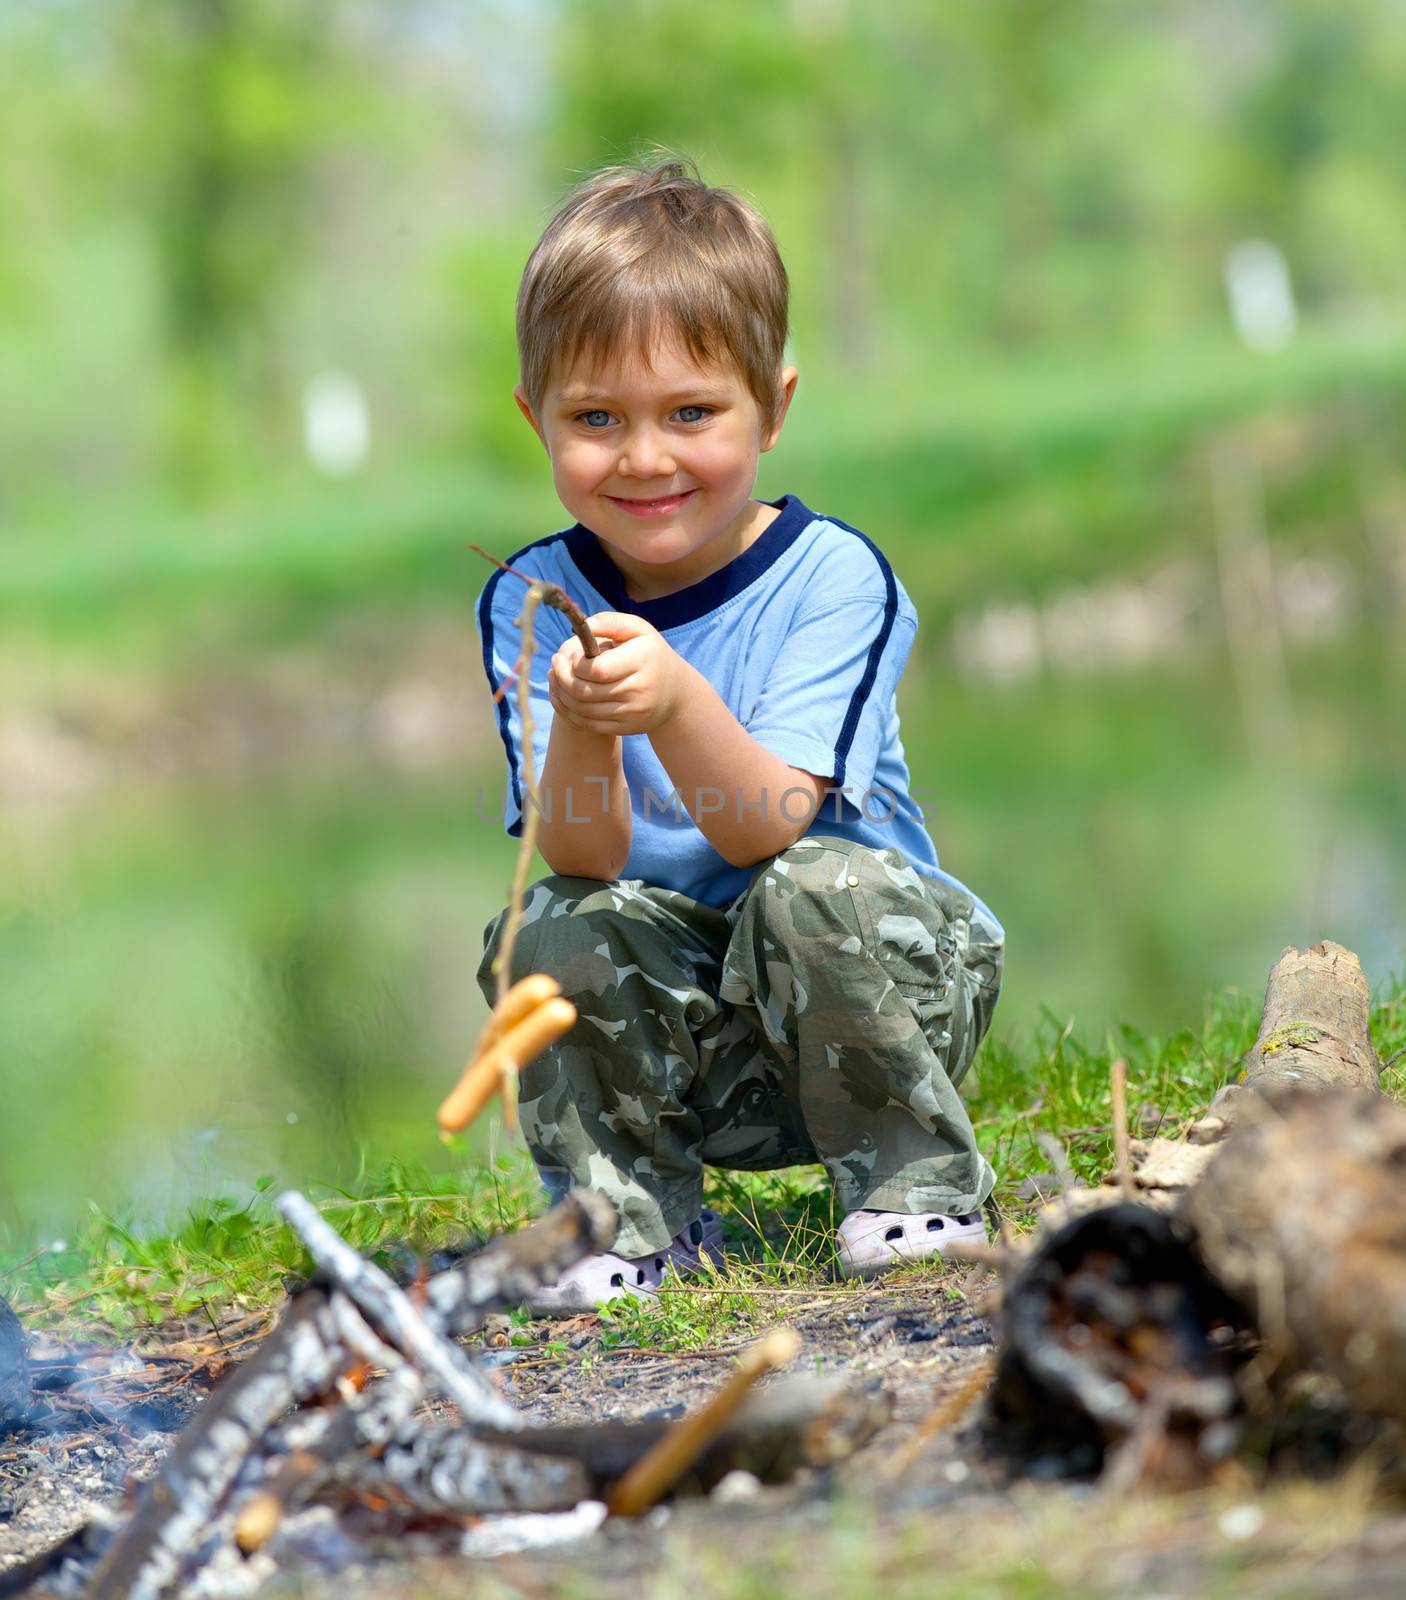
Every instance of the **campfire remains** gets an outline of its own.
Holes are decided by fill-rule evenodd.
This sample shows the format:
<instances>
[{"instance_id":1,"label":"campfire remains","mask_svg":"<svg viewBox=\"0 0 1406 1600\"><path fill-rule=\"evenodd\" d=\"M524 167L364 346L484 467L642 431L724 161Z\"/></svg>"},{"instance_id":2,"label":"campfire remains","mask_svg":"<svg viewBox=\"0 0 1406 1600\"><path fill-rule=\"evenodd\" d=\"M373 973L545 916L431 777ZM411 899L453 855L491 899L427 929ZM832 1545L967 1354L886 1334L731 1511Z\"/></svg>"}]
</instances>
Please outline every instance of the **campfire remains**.
<instances>
[{"instance_id":1,"label":"campfire remains","mask_svg":"<svg viewBox=\"0 0 1406 1600\"><path fill-rule=\"evenodd\" d=\"M703 1427L705 1412L680 1424L618 1423L576 1428L532 1428L454 1340L480 1326L487 1314L515 1306L586 1253L609 1247L616 1223L609 1204L589 1193L572 1197L539 1221L487 1247L408 1294L341 1240L302 1196L286 1194L279 1204L317 1263L316 1277L292 1301L279 1327L227 1379L186 1428L130 1518L95 1522L37 1560L0 1577L0 1595L23 1593L41 1580L49 1594L84 1594L90 1600L148 1600L186 1588L201 1568L236 1551L248 1558L271 1541L286 1516L317 1494L353 1490L377 1503L452 1520L523 1511L561 1511L605 1497L616 1514L638 1514L672 1491L708 1489L738 1467L766 1482L783 1481L804 1466L828 1464L862 1445L888 1417L883 1401L828 1380L792 1379L748 1401L749 1382L795 1353L792 1343L770 1350L724 1390L735 1403ZM421 1410L434 1394L454 1403L456 1422L427 1421Z\"/></svg>"},{"instance_id":2,"label":"campfire remains","mask_svg":"<svg viewBox=\"0 0 1406 1600\"><path fill-rule=\"evenodd\" d=\"M1305 1379L1329 1400L1312 1414L1340 1430L1322 1459L1336 1464L1365 1442L1390 1443L1406 1415L1401 1378L1406 1360L1406 1110L1380 1095L1361 970L1350 952L1329 945L1286 953L1271 974L1260 1034L1240 1083L1190 1129L1192 1140L1118 1141L1118 1182L1059 1201L1024 1250L1002 1238L1004 1336L996 1362L976 1365L882 1464L880 1480L894 1483L988 1389L982 1436L1014 1470L1038 1475L1101 1474L1106 1488L1181 1487L1244 1471L1247 1449L1271 1466ZM44 1555L0 1577L0 1597L30 1590L102 1600L219 1591L231 1572L298 1548L281 1531L311 1501L461 1530L467 1522L517 1512L553 1512L637 1515L666 1494L706 1493L739 1468L766 1484L847 1457L875 1436L890 1416L887 1396L832 1378L784 1379L752 1394L752 1378L789 1360L795 1337L784 1330L759 1344L712 1401L677 1423L663 1420L542 1426L521 1415L456 1341L613 1237L610 1209L587 1193L405 1292L347 1245L299 1195L279 1203L316 1263L316 1274L251 1357L233 1368L181 1435L134 1511L99 1518ZM22 1336L12 1321L0 1321L0 1400L29 1405Z\"/></svg>"},{"instance_id":3,"label":"campfire remains","mask_svg":"<svg viewBox=\"0 0 1406 1600\"><path fill-rule=\"evenodd\" d=\"M1314 1370L1341 1387L1345 1414L1374 1423L1406 1421L1406 1109L1380 1095L1381 1064L1368 1033L1369 993L1356 956L1328 941L1308 950L1287 949L1271 972L1258 1038L1238 1083L1223 1089L1184 1142L1156 1139L1137 1173L1123 1172L1119 1185L1057 1201L1050 1216L1074 1218L1042 1232L1027 1260L1008 1263L1004 1342L989 1409L990 1432L1005 1451L1041 1472L1085 1472L1106 1467L1114 1483L1201 1481L1228 1457L1249 1417L1278 1423L1290 1380Z\"/></svg>"}]
</instances>

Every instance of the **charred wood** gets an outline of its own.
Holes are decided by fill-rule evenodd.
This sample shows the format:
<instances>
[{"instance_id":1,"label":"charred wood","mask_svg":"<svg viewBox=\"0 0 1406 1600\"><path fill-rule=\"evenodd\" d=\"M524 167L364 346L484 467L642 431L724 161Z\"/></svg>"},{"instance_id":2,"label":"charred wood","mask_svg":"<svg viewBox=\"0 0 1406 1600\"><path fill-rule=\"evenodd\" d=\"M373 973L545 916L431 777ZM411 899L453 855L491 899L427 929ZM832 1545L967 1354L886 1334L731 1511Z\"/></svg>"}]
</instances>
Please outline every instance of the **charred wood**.
<instances>
[{"instance_id":1,"label":"charred wood","mask_svg":"<svg viewBox=\"0 0 1406 1600\"><path fill-rule=\"evenodd\" d=\"M462 1335L477 1329L489 1313L516 1307L584 1256L610 1249L618 1224L614 1208L602 1195L586 1190L576 1191L538 1220L512 1234L494 1240L450 1270L434 1275L425 1285L426 1317L450 1336Z\"/></svg>"},{"instance_id":2,"label":"charred wood","mask_svg":"<svg viewBox=\"0 0 1406 1600\"><path fill-rule=\"evenodd\" d=\"M343 1456L337 1479L363 1492L406 1501L423 1512L452 1516L567 1509L592 1496L589 1476L582 1464L562 1456L518 1447L537 1430L507 1431L489 1443L466 1428L423 1425L406 1429L380 1456Z\"/></svg>"},{"instance_id":3,"label":"charred wood","mask_svg":"<svg viewBox=\"0 0 1406 1600\"><path fill-rule=\"evenodd\" d=\"M1136 1475L1172 1483L1193 1480L1231 1451L1238 1436L1239 1401L1232 1374L1231 1339L1245 1321L1242 1311L1205 1271L1184 1234L1165 1215L1147 1206L1121 1204L1098 1209L1070 1222L1039 1245L1005 1289L1003 1338L988 1410L989 1427L998 1446L1024 1469L1044 1476L1095 1475L1125 1447L1144 1457Z\"/></svg>"},{"instance_id":4,"label":"charred wood","mask_svg":"<svg viewBox=\"0 0 1406 1600\"><path fill-rule=\"evenodd\" d=\"M1352 1405L1373 1416L1406 1422L1406 1134L1406 1109L1383 1096L1344 1089L1333 1093L1305 1091L1269 1095L1239 1122L1186 1200L1182 1214L1196 1235L1198 1252L1219 1281L1250 1308L1281 1367L1290 1371L1316 1361L1338 1380Z\"/></svg>"},{"instance_id":5,"label":"charred wood","mask_svg":"<svg viewBox=\"0 0 1406 1600\"><path fill-rule=\"evenodd\" d=\"M427 1282L423 1317L398 1289L363 1261L345 1245L340 1252L314 1227L310 1228L324 1262L362 1297L360 1307L345 1287L315 1284L295 1298L284 1320L253 1357L234 1371L187 1428L130 1521L99 1563L89 1600L155 1600L177 1580L205 1537L243 1467L274 1423L295 1403L329 1392L355 1357L386 1367L393 1381L358 1409L357 1422L347 1424L362 1445L384 1442L421 1398L425 1378L465 1400L479 1419L491 1415L500 1428L515 1426L518 1414L489 1391L493 1406L485 1403L480 1380L443 1334L475 1326L489 1310L517 1302L591 1251L603 1248L614 1238L615 1212L601 1197L583 1193L567 1200L544 1217ZM321 1468L308 1474L307 1488L315 1487ZM314 1446L314 1462L326 1459ZM398 1337L409 1349L394 1348Z\"/></svg>"},{"instance_id":6,"label":"charred wood","mask_svg":"<svg viewBox=\"0 0 1406 1600\"><path fill-rule=\"evenodd\" d=\"M27 1341L23 1327L7 1301L0 1295L0 1428L22 1419L28 1410L30 1395Z\"/></svg>"},{"instance_id":7,"label":"charred wood","mask_svg":"<svg viewBox=\"0 0 1406 1600\"><path fill-rule=\"evenodd\" d=\"M893 1401L881 1387L857 1387L840 1378L788 1377L752 1394L677 1486L676 1494L706 1493L731 1471L743 1469L767 1484L787 1481L804 1467L829 1467L859 1450L890 1419ZM497 1435L491 1430L480 1430L481 1439L577 1461L587 1470L596 1493L603 1493L656 1447L673 1425L667 1421L608 1421L589 1425L536 1427L514 1435Z\"/></svg>"},{"instance_id":8,"label":"charred wood","mask_svg":"<svg viewBox=\"0 0 1406 1600\"><path fill-rule=\"evenodd\" d=\"M490 1422L502 1428L519 1424L518 1413L470 1363L462 1351L431 1326L409 1298L383 1271L346 1243L302 1195L291 1192L282 1195L277 1206L308 1249L323 1276L345 1293L378 1336L434 1381L456 1405L466 1421Z\"/></svg>"},{"instance_id":9,"label":"charred wood","mask_svg":"<svg viewBox=\"0 0 1406 1600\"><path fill-rule=\"evenodd\" d=\"M345 1358L330 1312L330 1294L314 1287L295 1298L283 1323L247 1362L233 1371L183 1433L127 1525L103 1557L93 1577L89 1600L155 1600L178 1576L241 1467L268 1428L296 1401L329 1388Z\"/></svg>"}]
</instances>

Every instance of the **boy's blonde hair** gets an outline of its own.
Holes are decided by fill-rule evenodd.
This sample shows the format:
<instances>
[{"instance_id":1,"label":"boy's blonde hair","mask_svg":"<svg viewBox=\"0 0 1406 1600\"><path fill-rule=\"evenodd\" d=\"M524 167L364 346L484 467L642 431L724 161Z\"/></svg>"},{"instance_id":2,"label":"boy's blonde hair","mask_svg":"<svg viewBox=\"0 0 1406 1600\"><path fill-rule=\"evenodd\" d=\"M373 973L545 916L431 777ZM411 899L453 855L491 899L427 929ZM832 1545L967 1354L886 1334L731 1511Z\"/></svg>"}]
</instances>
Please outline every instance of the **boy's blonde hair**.
<instances>
[{"instance_id":1,"label":"boy's blonde hair","mask_svg":"<svg viewBox=\"0 0 1406 1600\"><path fill-rule=\"evenodd\" d=\"M539 411L552 372L569 372L579 361L602 362L631 347L645 354L674 332L698 361L720 363L729 359L742 374L769 425L775 421L780 401L779 378L788 325L789 280L768 224L752 206L730 191L705 185L691 162L671 157L650 164L608 167L577 186L554 216L527 261L517 299L517 331L522 385L534 413Z\"/></svg>"}]
</instances>

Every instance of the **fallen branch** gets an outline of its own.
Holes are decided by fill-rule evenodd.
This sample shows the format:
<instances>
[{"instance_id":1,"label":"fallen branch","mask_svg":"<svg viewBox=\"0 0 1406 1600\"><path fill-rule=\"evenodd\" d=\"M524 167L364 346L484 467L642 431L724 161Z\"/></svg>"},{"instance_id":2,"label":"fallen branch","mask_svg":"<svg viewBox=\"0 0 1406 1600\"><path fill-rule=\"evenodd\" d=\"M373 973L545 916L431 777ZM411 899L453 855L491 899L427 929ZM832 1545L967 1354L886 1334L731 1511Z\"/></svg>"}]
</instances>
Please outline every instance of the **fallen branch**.
<instances>
[{"instance_id":1,"label":"fallen branch","mask_svg":"<svg viewBox=\"0 0 1406 1600\"><path fill-rule=\"evenodd\" d=\"M751 1388L761 1377L788 1364L800 1348L800 1337L790 1328L778 1328L746 1351L722 1389L699 1411L681 1419L622 1479L606 1501L612 1516L638 1516L655 1504L685 1473L734 1416Z\"/></svg>"},{"instance_id":2,"label":"fallen branch","mask_svg":"<svg viewBox=\"0 0 1406 1600\"><path fill-rule=\"evenodd\" d=\"M891 1417L892 1399L880 1386L856 1386L840 1376L785 1376L763 1391L754 1389L674 1483L669 1493L706 1493L733 1470L747 1471L764 1483L786 1482L802 1467L823 1467L844 1459L868 1442ZM658 1420L539 1426L509 1436L482 1429L481 1439L578 1462L588 1472L594 1493L604 1497L680 1425Z\"/></svg>"},{"instance_id":3,"label":"fallen branch","mask_svg":"<svg viewBox=\"0 0 1406 1600\"><path fill-rule=\"evenodd\" d=\"M994 1375L994 1361L987 1359L980 1362L954 1390L944 1396L926 1415L903 1446L892 1454L882 1468L882 1476L890 1480L898 1479L909 1469L933 1438L950 1427L964 1416L973 1402L987 1391Z\"/></svg>"}]
</instances>

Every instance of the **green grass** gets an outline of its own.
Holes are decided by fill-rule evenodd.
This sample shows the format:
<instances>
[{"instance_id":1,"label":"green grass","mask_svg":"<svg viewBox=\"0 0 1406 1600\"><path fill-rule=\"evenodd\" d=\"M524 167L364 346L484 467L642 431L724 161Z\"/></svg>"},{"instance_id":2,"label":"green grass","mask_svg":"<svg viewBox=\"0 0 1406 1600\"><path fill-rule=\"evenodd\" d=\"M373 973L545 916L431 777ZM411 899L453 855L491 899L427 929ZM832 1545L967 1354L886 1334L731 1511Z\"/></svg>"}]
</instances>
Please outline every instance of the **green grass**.
<instances>
[{"instance_id":1,"label":"green grass","mask_svg":"<svg viewBox=\"0 0 1406 1600\"><path fill-rule=\"evenodd\" d=\"M1126 1027L1097 1046L1083 1043L1052 1018L1027 1052L990 1044L983 1054L970 1104L980 1143L997 1169L996 1204L1017 1227L1028 1224L1033 1208L1017 1194L1028 1173L1053 1170L1047 1139L1057 1140L1079 1178L1097 1183L1112 1164L1110 1073L1115 1056L1127 1061L1132 1128L1173 1133L1235 1075L1256 1034L1258 1007L1245 996L1221 995L1210 1004L1204 1028L1155 1040ZM310 1267L298 1243L274 1215L270 1180L262 1180L246 1199L206 1198L168 1231L139 1232L117 1217L97 1215L79 1237L0 1266L0 1287L34 1326L107 1328L121 1334L201 1313L215 1320L268 1307ZM627 1302L605 1318L605 1343L688 1350L728 1341L785 1312L784 1289L850 1292L826 1285L834 1220L830 1192L819 1169L798 1168L774 1174L713 1173L706 1199L726 1217L728 1262L695 1284L673 1283L655 1303ZM313 1195L323 1213L354 1246L390 1268L412 1269L422 1253L514 1228L540 1208L542 1195L526 1156L517 1152L491 1162L475 1162L460 1174L434 1176L393 1164L354 1187ZM1373 1035L1384 1061L1406 1047L1406 984L1398 984L1373 1011ZM1406 1094L1405 1055L1385 1077L1388 1093ZM912 1269L917 1276L938 1276L939 1267Z\"/></svg>"}]
</instances>

